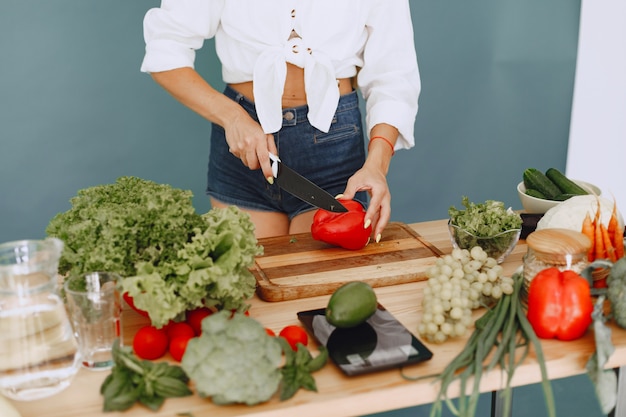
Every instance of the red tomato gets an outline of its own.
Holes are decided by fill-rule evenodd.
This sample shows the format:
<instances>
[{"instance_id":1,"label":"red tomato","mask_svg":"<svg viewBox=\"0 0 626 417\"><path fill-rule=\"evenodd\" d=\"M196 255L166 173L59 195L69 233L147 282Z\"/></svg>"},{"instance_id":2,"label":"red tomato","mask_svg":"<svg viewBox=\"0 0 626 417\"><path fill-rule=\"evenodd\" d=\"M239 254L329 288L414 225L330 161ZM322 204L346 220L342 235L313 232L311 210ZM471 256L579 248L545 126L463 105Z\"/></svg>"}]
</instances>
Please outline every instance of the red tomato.
<instances>
[{"instance_id":1,"label":"red tomato","mask_svg":"<svg viewBox=\"0 0 626 417\"><path fill-rule=\"evenodd\" d=\"M154 360L163 356L167 351L169 342L166 331L163 329L158 329L153 326L149 325L143 327L138 330L133 339L133 349L136 355L141 359Z\"/></svg>"},{"instance_id":2,"label":"red tomato","mask_svg":"<svg viewBox=\"0 0 626 417\"><path fill-rule=\"evenodd\" d=\"M186 314L186 322L191 326L194 331L195 335L198 336L201 334L201 323L204 318L212 314L212 310L202 307L197 309L188 311Z\"/></svg>"},{"instance_id":3,"label":"red tomato","mask_svg":"<svg viewBox=\"0 0 626 417\"><path fill-rule=\"evenodd\" d=\"M171 341L177 337L182 336L190 338L195 336L195 332L191 325L187 323L183 322L173 322L168 324L166 328L166 332L169 340Z\"/></svg>"},{"instance_id":4,"label":"red tomato","mask_svg":"<svg viewBox=\"0 0 626 417\"><path fill-rule=\"evenodd\" d=\"M276 336L275 332L271 329L269 328L265 328L266 333L270 336L274 337Z\"/></svg>"},{"instance_id":5,"label":"red tomato","mask_svg":"<svg viewBox=\"0 0 626 417\"><path fill-rule=\"evenodd\" d=\"M124 294L123 292L123 298L130 307L135 311L141 315L145 317L149 317L149 314L145 311L137 308L134 304L133 298L129 294L125 292Z\"/></svg>"},{"instance_id":6,"label":"red tomato","mask_svg":"<svg viewBox=\"0 0 626 417\"><path fill-rule=\"evenodd\" d=\"M235 309L233 309L229 311L231 311L231 318L239 311ZM244 315L249 317L250 315L249 311L247 310L243 312Z\"/></svg>"},{"instance_id":7,"label":"red tomato","mask_svg":"<svg viewBox=\"0 0 626 417\"><path fill-rule=\"evenodd\" d=\"M188 343L194 336L183 335L179 335L171 339L169 346L169 352L173 359L179 362L181 361L186 349Z\"/></svg>"},{"instance_id":8,"label":"red tomato","mask_svg":"<svg viewBox=\"0 0 626 417\"><path fill-rule=\"evenodd\" d=\"M301 343L306 346L308 343L308 335L306 331L302 327L295 325L289 325L284 328L280 331L279 336L284 338L289 344L293 350L297 350L297 343Z\"/></svg>"}]
</instances>

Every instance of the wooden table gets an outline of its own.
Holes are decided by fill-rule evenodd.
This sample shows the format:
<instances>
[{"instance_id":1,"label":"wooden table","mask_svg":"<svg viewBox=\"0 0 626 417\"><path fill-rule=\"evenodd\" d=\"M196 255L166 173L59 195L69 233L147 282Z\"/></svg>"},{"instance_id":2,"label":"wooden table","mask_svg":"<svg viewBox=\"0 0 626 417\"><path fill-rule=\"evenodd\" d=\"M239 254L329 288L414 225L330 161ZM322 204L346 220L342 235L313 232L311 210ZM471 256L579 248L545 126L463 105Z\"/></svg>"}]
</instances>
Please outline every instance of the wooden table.
<instances>
[{"instance_id":1,"label":"wooden table","mask_svg":"<svg viewBox=\"0 0 626 417\"><path fill-rule=\"evenodd\" d=\"M264 404L251 407L243 405L217 406L198 396L167 400L159 412L153 413L138 405L123 413L102 413L102 399L99 393L99 386L108 373L81 369L68 389L48 399L30 402L13 402L23 417L145 416L172 417L189 413L196 417L208 416L301 417L331 417L360 416L389 410L432 403L439 387L428 380L409 382L402 377L397 369L354 377L346 377L330 362L325 368L314 374L319 391L315 393L301 390L290 400L281 403L276 397ZM589 331L584 338L569 342L546 340L542 344L550 379L564 378L584 373L587 360L594 350L593 332ZM386 287L377 288L376 292L380 302L410 330L415 333L420 319L423 281ZM250 315L277 332L285 326L298 323L296 312L326 306L329 295L310 298L270 303L254 297ZM438 374L464 346L466 339L450 340L440 345L426 344L435 354L430 361L408 367L404 371L412 376ZM451 246L444 221L432 221L410 225L424 238L445 253L450 253ZM537 383L542 378L533 351L517 370L511 383L515 386ZM611 325L613 340L616 349L608 364L612 369L626 366L626 331ZM148 322L132 310L124 310L124 339L128 343L137 329ZM511 275L520 264L527 247L522 240L503 264L507 275ZM482 392L495 392L502 387L503 379L500 372L493 371L483 376L480 387ZM625 416L624 404L618 404L616 415ZM620 372L620 380L625 379L626 372ZM309 346L315 352L315 345L311 342ZM594 397L590 392L589 398L592 402ZM453 386L451 395L455 394Z\"/></svg>"}]
</instances>

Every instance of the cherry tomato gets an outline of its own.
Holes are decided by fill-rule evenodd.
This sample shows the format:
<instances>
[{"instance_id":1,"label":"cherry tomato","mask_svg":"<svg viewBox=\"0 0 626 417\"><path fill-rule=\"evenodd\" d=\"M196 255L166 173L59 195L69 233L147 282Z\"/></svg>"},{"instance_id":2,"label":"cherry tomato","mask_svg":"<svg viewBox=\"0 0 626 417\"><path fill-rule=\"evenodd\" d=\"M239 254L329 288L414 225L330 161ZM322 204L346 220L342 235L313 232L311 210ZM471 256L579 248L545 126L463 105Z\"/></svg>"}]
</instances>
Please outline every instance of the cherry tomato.
<instances>
[{"instance_id":1,"label":"cherry tomato","mask_svg":"<svg viewBox=\"0 0 626 417\"><path fill-rule=\"evenodd\" d=\"M289 344L293 350L297 350L297 343L301 343L306 346L308 343L308 335L306 331L302 327L295 325L289 325L284 328L280 331L279 336L284 338Z\"/></svg>"},{"instance_id":2,"label":"cherry tomato","mask_svg":"<svg viewBox=\"0 0 626 417\"><path fill-rule=\"evenodd\" d=\"M266 333L270 336L274 337L276 336L275 332L271 329L269 328L265 328Z\"/></svg>"},{"instance_id":3,"label":"cherry tomato","mask_svg":"<svg viewBox=\"0 0 626 417\"><path fill-rule=\"evenodd\" d=\"M212 310L203 307L191 310L186 313L186 322L191 326L194 331L195 335L198 336L201 334L201 323L204 318L212 314Z\"/></svg>"},{"instance_id":4,"label":"cherry tomato","mask_svg":"<svg viewBox=\"0 0 626 417\"><path fill-rule=\"evenodd\" d=\"M231 311L231 318L235 316L234 315L239 311L235 309L233 309L229 311ZM247 310L243 312L244 315L249 317L250 315L249 310Z\"/></svg>"},{"instance_id":5,"label":"cherry tomato","mask_svg":"<svg viewBox=\"0 0 626 417\"><path fill-rule=\"evenodd\" d=\"M149 317L149 314L145 311L137 308L134 304L133 298L126 292L122 294L123 298L130 307L135 311L141 315L145 317Z\"/></svg>"},{"instance_id":6,"label":"cherry tomato","mask_svg":"<svg viewBox=\"0 0 626 417\"><path fill-rule=\"evenodd\" d=\"M188 343L194 336L183 335L179 335L171 339L169 346L169 352L173 359L179 362L181 361L186 349Z\"/></svg>"},{"instance_id":7,"label":"cherry tomato","mask_svg":"<svg viewBox=\"0 0 626 417\"><path fill-rule=\"evenodd\" d=\"M195 332L191 325L187 323L183 322L173 322L168 324L166 328L166 332L169 340L171 341L175 338L179 336L184 336L190 338L195 336Z\"/></svg>"},{"instance_id":8,"label":"cherry tomato","mask_svg":"<svg viewBox=\"0 0 626 417\"><path fill-rule=\"evenodd\" d=\"M163 356L167 351L169 342L166 331L163 329L158 329L152 325L147 325L138 330L133 339L133 349L136 355L141 359L154 360Z\"/></svg>"}]
</instances>

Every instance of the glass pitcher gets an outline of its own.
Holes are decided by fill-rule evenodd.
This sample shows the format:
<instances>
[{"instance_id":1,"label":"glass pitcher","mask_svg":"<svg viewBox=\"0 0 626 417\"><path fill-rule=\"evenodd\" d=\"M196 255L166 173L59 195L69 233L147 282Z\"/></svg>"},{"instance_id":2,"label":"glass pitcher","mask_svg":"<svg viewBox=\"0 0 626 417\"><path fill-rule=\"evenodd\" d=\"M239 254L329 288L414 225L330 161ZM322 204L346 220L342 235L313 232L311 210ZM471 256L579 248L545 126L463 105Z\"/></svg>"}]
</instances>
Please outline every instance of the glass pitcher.
<instances>
[{"instance_id":1,"label":"glass pitcher","mask_svg":"<svg viewBox=\"0 0 626 417\"><path fill-rule=\"evenodd\" d=\"M0 244L0 394L16 400L31 400L43 398L55 394L69 386L71 381L79 368L80 360L73 332L62 300L57 292L57 270L64 242L55 238L48 238L44 240L24 240Z\"/></svg>"}]
</instances>

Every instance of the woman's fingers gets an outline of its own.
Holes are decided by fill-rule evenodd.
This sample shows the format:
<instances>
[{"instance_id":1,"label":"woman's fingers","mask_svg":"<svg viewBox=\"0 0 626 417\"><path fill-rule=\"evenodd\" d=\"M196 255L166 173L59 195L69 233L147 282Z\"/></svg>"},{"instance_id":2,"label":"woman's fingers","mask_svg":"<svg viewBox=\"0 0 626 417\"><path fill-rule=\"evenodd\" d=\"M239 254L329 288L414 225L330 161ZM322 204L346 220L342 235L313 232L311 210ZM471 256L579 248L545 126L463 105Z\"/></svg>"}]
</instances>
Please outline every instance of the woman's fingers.
<instances>
[{"instance_id":1,"label":"woman's fingers","mask_svg":"<svg viewBox=\"0 0 626 417\"><path fill-rule=\"evenodd\" d=\"M353 175L348 181L344 194L344 198L351 199L359 191L367 191L370 196L370 202L365 217L365 222L364 227L367 227L371 223L376 241L380 241L384 229L390 220L391 208L391 197L386 179L384 175L378 171L362 168Z\"/></svg>"}]
</instances>

